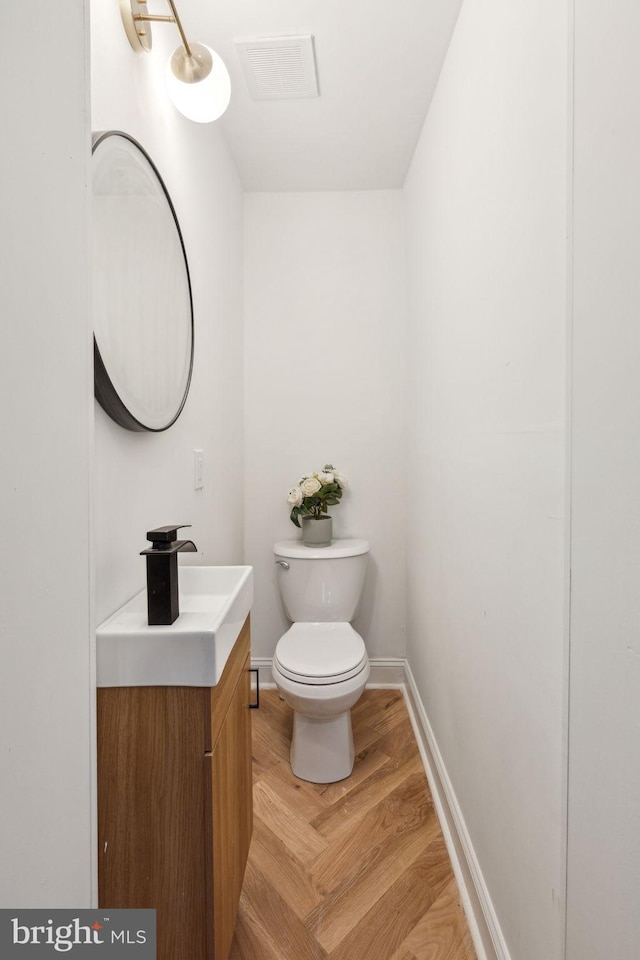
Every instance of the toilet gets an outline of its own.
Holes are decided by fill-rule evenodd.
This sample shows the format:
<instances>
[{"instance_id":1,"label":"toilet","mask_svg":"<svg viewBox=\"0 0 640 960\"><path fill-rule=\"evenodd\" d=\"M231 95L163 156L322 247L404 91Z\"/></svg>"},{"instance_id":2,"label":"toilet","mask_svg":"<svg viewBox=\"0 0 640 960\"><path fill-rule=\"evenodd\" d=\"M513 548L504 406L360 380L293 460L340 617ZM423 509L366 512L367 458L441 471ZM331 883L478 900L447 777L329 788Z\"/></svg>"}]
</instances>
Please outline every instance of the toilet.
<instances>
[{"instance_id":1,"label":"toilet","mask_svg":"<svg viewBox=\"0 0 640 960\"><path fill-rule=\"evenodd\" d=\"M363 639L350 624L357 614L367 566L369 545L364 539L333 540L329 547L317 548L306 546L299 539L277 542L274 547L278 584L285 611L292 625L278 641L272 664L273 678L281 695L294 711L290 760L293 774L301 779L316 783L336 782L350 776L354 762L354 747L350 712L364 690L370 672L369 661Z\"/></svg>"}]
</instances>

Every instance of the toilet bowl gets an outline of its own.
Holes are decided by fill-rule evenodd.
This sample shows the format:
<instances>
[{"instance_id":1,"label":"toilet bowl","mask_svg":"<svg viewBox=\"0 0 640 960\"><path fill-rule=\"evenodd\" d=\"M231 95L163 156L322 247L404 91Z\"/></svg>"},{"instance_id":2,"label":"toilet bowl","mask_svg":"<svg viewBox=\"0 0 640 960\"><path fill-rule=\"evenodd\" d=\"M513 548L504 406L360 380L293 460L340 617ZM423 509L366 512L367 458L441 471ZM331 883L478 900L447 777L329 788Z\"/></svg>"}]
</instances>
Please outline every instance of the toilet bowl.
<instances>
[{"instance_id":1,"label":"toilet bowl","mask_svg":"<svg viewBox=\"0 0 640 960\"><path fill-rule=\"evenodd\" d=\"M287 614L294 622L278 642L272 664L272 675L281 695L294 711L290 760L293 773L299 778L317 783L336 782L350 775L354 762L354 747L350 712L364 690L370 670L365 643L349 622L356 615L366 571L368 544L365 540L336 540L327 548L309 548L297 541L284 541L275 545L279 587Z\"/></svg>"}]
</instances>

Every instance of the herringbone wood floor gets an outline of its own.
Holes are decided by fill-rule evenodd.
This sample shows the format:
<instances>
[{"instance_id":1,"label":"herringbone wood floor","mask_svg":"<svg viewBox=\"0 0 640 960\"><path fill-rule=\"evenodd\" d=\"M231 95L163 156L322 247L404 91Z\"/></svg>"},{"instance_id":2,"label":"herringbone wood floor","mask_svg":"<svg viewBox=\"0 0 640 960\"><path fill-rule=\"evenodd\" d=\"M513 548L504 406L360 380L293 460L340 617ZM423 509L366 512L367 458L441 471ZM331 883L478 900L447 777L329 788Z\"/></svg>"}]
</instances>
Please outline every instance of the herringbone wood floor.
<instances>
[{"instance_id":1,"label":"herringbone wood floor","mask_svg":"<svg viewBox=\"0 0 640 960\"><path fill-rule=\"evenodd\" d=\"M288 763L292 713L274 690L262 691L259 710L253 712L254 830L230 960L428 960L476 960L445 847L401 692L394 690L367 690L352 712L357 762L350 778L331 785L314 785L294 778Z\"/></svg>"}]
</instances>

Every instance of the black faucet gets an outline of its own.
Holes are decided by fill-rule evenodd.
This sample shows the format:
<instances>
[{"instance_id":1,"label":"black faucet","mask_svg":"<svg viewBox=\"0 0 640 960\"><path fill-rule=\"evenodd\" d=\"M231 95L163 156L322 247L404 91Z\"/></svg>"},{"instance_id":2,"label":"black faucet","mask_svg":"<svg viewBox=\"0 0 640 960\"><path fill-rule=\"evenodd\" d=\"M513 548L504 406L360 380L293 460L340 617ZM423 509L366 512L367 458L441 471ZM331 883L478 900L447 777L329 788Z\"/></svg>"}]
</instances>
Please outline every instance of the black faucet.
<instances>
[{"instance_id":1,"label":"black faucet","mask_svg":"<svg viewBox=\"0 0 640 960\"><path fill-rule=\"evenodd\" d=\"M177 540L177 530L189 525L171 525L158 528L147 532L146 537L153 545L140 553L146 557L147 577L148 625L171 625L179 615L178 576L177 552L181 551L197 552L196 545L190 540Z\"/></svg>"}]
</instances>

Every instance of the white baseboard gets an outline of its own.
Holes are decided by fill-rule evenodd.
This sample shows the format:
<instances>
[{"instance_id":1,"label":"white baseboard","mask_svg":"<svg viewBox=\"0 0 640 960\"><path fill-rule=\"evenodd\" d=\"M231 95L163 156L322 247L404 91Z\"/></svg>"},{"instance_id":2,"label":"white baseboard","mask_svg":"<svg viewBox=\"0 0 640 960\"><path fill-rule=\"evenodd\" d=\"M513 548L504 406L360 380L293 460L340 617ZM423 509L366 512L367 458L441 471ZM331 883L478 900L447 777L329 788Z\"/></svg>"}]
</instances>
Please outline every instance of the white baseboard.
<instances>
[{"instance_id":1,"label":"white baseboard","mask_svg":"<svg viewBox=\"0 0 640 960\"><path fill-rule=\"evenodd\" d=\"M445 840L478 960L512 960L508 950L454 791L408 663L402 658L370 658L371 673L366 687L402 689L421 757ZM271 658L252 658L252 667L259 670L259 685L265 689L275 688L271 672Z\"/></svg>"},{"instance_id":2,"label":"white baseboard","mask_svg":"<svg viewBox=\"0 0 640 960\"><path fill-rule=\"evenodd\" d=\"M458 802L441 755L409 665L405 662L405 699L445 840L478 960L512 960L505 941L490 897Z\"/></svg>"},{"instance_id":3,"label":"white baseboard","mask_svg":"<svg viewBox=\"0 0 640 960\"><path fill-rule=\"evenodd\" d=\"M370 658L370 675L367 683L367 687L374 688L403 688L405 683L405 660L398 658Z\"/></svg>"},{"instance_id":4,"label":"white baseboard","mask_svg":"<svg viewBox=\"0 0 640 960\"><path fill-rule=\"evenodd\" d=\"M371 670L367 687L373 687L392 688L396 687L401 688L405 685L405 660L400 658L370 658L370 665ZM260 688L272 690L275 686L271 671L271 658L252 658L251 664L253 669L258 670Z\"/></svg>"},{"instance_id":5,"label":"white baseboard","mask_svg":"<svg viewBox=\"0 0 640 960\"><path fill-rule=\"evenodd\" d=\"M259 686L263 689L272 689L276 687L272 677L271 666L272 662L271 658L251 658L251 667L258 670Z\"/></svg>"}]
</instances>

